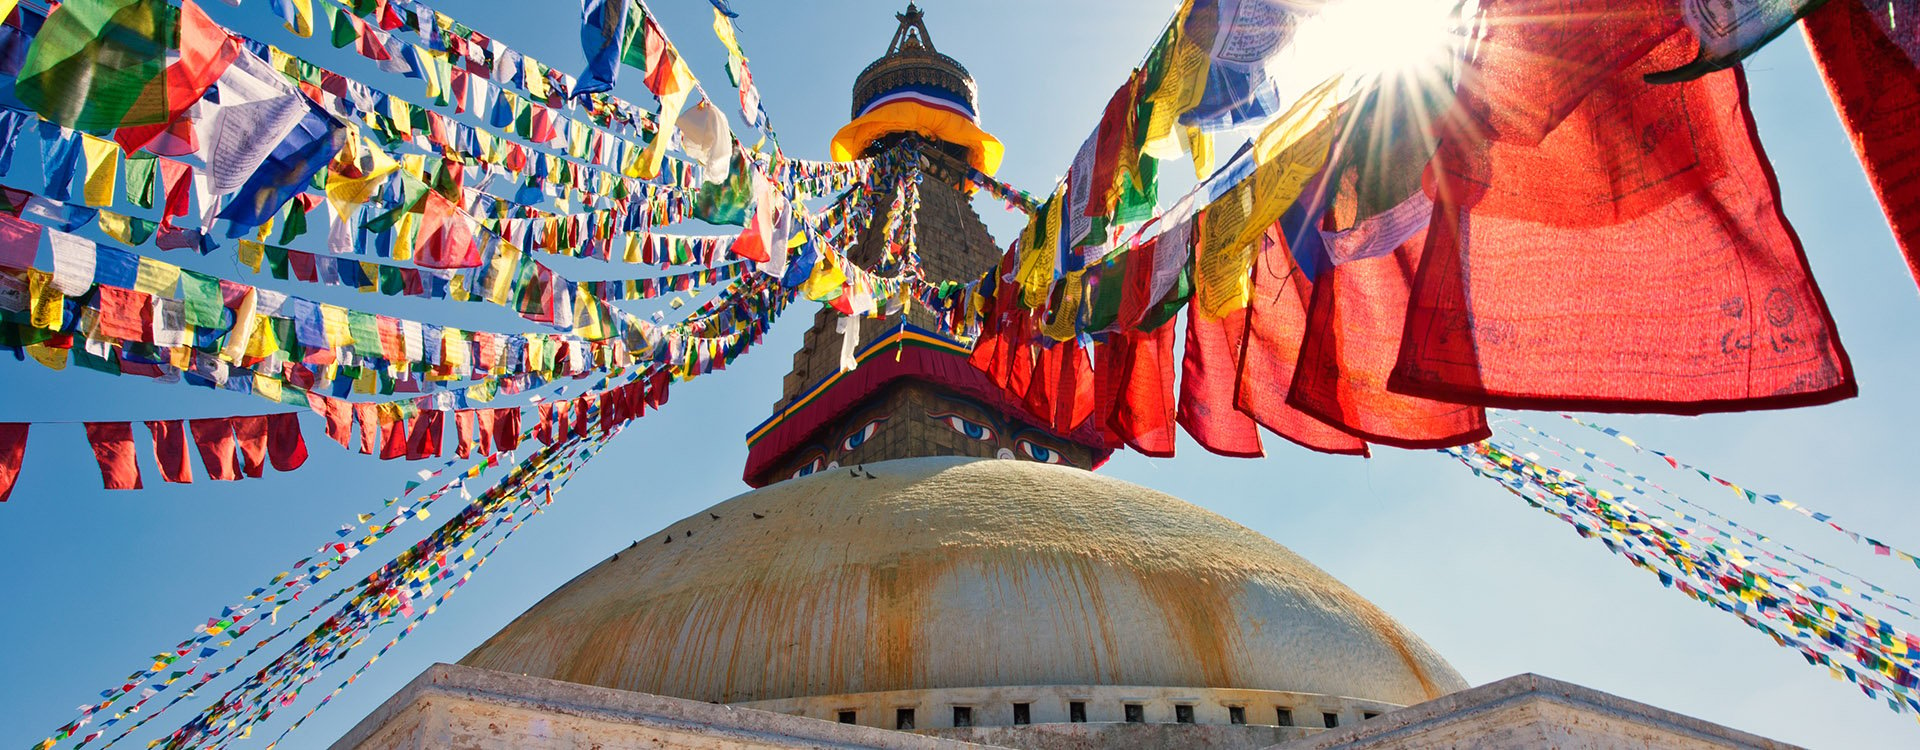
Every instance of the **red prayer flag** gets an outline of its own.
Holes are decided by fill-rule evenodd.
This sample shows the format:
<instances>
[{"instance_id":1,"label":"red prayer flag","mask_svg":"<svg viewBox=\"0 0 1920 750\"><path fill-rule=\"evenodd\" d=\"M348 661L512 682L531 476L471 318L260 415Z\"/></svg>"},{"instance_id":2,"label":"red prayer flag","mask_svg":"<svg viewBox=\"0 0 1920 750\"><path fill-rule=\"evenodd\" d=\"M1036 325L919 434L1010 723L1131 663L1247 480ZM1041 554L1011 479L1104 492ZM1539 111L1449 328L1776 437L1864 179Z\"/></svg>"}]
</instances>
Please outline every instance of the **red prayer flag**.
<instances>
[{"instance_id":1,"label":"red prayer flag","mask_svg":"<svg viewBox=\"0 0 1920 750\"><path fill-rule=\"evenodd\" d=\"M1300 354L1287 395L1289 406L1369 442L1411 449L1433 448L1469 443L1489 436L1483 409L1389 392L1385 385L1400 345L1414 268L1426 241L1424 229L1397 248L1393 253L1345 262L1325 271L1314 284Z\"/></svg>"},{"instance_id":2,"label":"red prayer flag","mask_svg":"<svg viewBox=\"0 0 1920 750\"><path fill-rule=\"evenodd\" d=\"M235 439L240 451L242 462L241 468L244 476L251 478L259 478L263 476L266 459L268 431L267 415L250 415L230 417Z\"/></svg>"},{"instance_id":3,"label":"red prayer flag","mask_svg":"<svg viewBox=\"0 0 1920 750\"><path fill-rule=\"evenodd\" d=\"M585 397L580 397L571 401L574 419L573 433L575 437L585 438L589 433L589 400Z\"/></svg>"},{"instance_id":4,"label":"red prayer flag","mask_svg":"<svg viewBox=\"0 0 1920 750\"><path fill-rule=\"evenodd\" d=\"M126 153L133 153L173 126L186 112L221 76L238 54L239 43L203 13L192 0L184 0L180 5L178 24L178 53L167 66L163 75L150 80L141 97L143 101L163 101L165 109L156 124L122 127L112 135Z\"/></svg>"},{"instance_id":5,"label":"red prayer flag","mask_svg":"<svg viewBox=\"0 0 1920 750\"><path fill-rule=\"evenodd\" d=\"M1178 404L1178 422L1204 449L1217 454L1233 457L1260 457L1264 455L1256 421L1234 406L1234 394L1247 311L1244 307L1214 321L1195 309L1189 307Z\"/></svg>"},{"instance_id":6,"label":"red prayer flag","mask_svg":"<svg viewBox=\"0 0 1920 750\"><path fill-rule=\"evenodd\" d=\"M24 451L30 426L30 423L0 423L0 502L7 502L17 480L24 456Z\"/></svg>"},{"instance_id":7,"label":"red prayer flag","mask_svg":"<svg viewBox=\"0 0 1920 750\"><path fill-rule=\"evenodd\" d=\"M1307 305L1312 295L1312 283L1296 263L1276 221L1262 238L1262 250L1256 259L1251 302L1245 320L1244 340L1234 396L1234 406L1272 433L1311 450L1335 454L1368 456L1366 442L1286 403L1306 331Z\"/></svg>"},{"instance_id":8,"label":"red prayer flag","mask_svg":"<svg viewBox=\"0 0 1920 750\"><path fill-rule=\"evenodd\" d=\"M83 425L100 469L105 490L142 489L142 484L129 422L88 422Z\"/></svg>"},{"instance_id":9,"label":"red prayer flag","mask_svg":"<svg viewBox=\"0 0 1920 750\"><path fill-rule=\"evenodd\" d=\"M406 456L410 447L407 429L407 420L399 417L394 417L391 421L381 425L384 431L381 442L381 448L379 456L382 460L390 460Z\"/></svg>"},{"instance_id":10,"label":"red prayer flag","mask_svg":"<svg viewBox=\"0 0 1920 750\"><path fill-rule=\"evenodd\" d=\"M456 428L456 437L455 454L457 458L464 459L471 457L474 444L475 426L475 414L473 410L455 410L454 415L454 424Z\"/></svg>"},{"instance_id":11,"label":"red prayer flag","mask_svg":"<svg viewBox=\"0 0 1920 750\"><path fill-rule=\"evenodd\" d=\"M1538 144L1597 87L1605 84L1683 27L1683 19L1670 0L1491 0L1483 5L1482 19L1487 30L1478 44L1477 64L1464 74L1461 88L1476 90L1489 106L1477 113L1493 137L1515 143Z\"/></svg>"},{"instance_id":12,"label":"red prayer flag","mask_svg":"<svg viewBox=\"0 0 1920 750\"><path fill-rule=\"evenodd\" d=\"M239 468L235 456L233 427L228 417L189 420L189 427L198 452L210 480L219 481L231 481L240 479Z\"/></svg>"},{"instance_id":13,"label":"red prayer flag","mask_svg":"<svg viewBox=\"0 0 1920 750\"><path fill-rule=\"evenodd\" d=\"M1920 130L1911 126L1920 116L1920 36L1913 31L1920 18L1910 4L1888 3L1871 12L1861 0L1843 0L1826 4L1803 20L1808 44L1858 156L1916 281L1920 281ZM1888 36L1895 28L1907 37L1899 43Z\"/></svg>"},{"instance_id":14,"label":"red prayer flag","mask_svg":"<svg viewBox=\"0 0 1920 750\"><path fill-rule=\"evenodd\" d=\"M182 420L163 420L145 422L152 436L156 461L162 473L163 481L171 483L193 483L192 465L188 450L188 429Z\"/></svg>"},{"instance_id":15,"label":"red prayer flag","mask_svg":"<svg viewBox=\"0 0 1920 750\"><path fill-rule=\"evenodd\" d=\"M296 412L285 412L267 416L268 432L268 453L271 464L276 471L286 472L295 470L303 465L308 455Z\"/></svg>"},{"instance_id":16,"label":"red prayer flag","mask_svg":"<svg viewBox=\"0 0 1920 750\"><path fill-rule=\"evenodd\" d=\"M308 405L325 420L325 430L329 438L335 440L344 448L350 448L352 435L352 415L349 403L343 400L328 397L313 393L308 393Z\"/></svg>"},{"instance_id":17,"label":"red prayer flag","mask_svg":"<svg viewBox=\"0 0 1920 750\"><path fill-rule=\"evenodd\" d=\"M360 403L351 405L353 417L358 422L359 428L360 445L359 452L366 455L374 454L378 445L379 427L379 413L377 404Z\"/></svg>"},{"instance_id":18,"label":"red prayer flag","mask_svg":"<svg viewBox=\"0 0 1920 750\"><path fill-rule=\"evenodd\" d=\"M474 242L474 228L469 224L459 208L438 192L429 191L424 198L421 224L417 233L415 261L420 267L441 269L450 268L471 268L481 265L480 254Z\"/></svg>"},{"instance_id":19,"label":"red prayer flag","mask_svg":"<svg viewBox=\"0 0 1920 750\"><path fill-rule=\"evenodd\" d=\"M108 339L138 341L149 341L152 337L152 315L151 296L143 292L104 285L97 287L98 320L97 334Z\"/></svg>"},{"instance_id":20,"label":"red prayer flag","mask_svg":"<svg viewBox=\"0 0 1920 750\"><path fill-rule=\"evenodd\" d=\"M550 446L554 444L555 438L553 432L555 403L550 402L538 404L539 421L534 430L534 437L543 444ZM564 415L561 421L564 422Z\"/></svg>"},{"instance_id":21,"label":"red prayer flag","mask_svg":"<svg viewBox=\"0 0 1920 750\"><path fill-rule=\"evenodd\" d=\"M1690 34L1676 34L1654 52L1601 85L1537 146L1491 141L1446 122L1433 170L1437 185L1432 228L1419 270L1390 390L1462 403L1530 409L1701 413L1822 404L1856 395L1852 370L1800 246L1779 205L1777 182L1756 137L1741 69L1665 86L1644 83L1642 73L1672 69L1691 60L1697 47Z\"/></svg>"},{"instance_id":22,"label":"red prayer flag","mask_svg":"<svg viewBox=\"0 0 1920 750\"><path fill-rule=\"evenodd\" d=\"M423 409L418 412L413 423L408 432L407 459L416 460L442 456L442 442L444 430L445 411Z\"/></svg>"},{"instance_id":23,"label":"red prayer flag","mask_svg":"<svg viewBox=\"0 0 1920 750\"><path fill-rule=\"evenodd\" d=\"M496 449L500 451L511 451L519 448L521 412L519 408L499 408L490 410L493 442Z\"/></svg>"},{"instance_id":24,"label":"red prayer flag","mask_svg":"<svg viewBox=\"0 0 1920 750\"><path fill-rule=\"evenodd\" d=\"M190 211L190 205L192 168L189 164L160 156L157 160L159 179L164 197L162 224L168 224L173 218L187 216Z\"/></svg>"},{"instance_id":25,"label":"red prayer flag","mask_svg":"<svg viewBox=\"0 0 1920 750\"><path fill-rule=\"evenodd\" d=\"M1152 331L1141 331L1129 328L1109 335L1106 348L1110 358L1101 361L1102 377L1115 377L1117 404L1107 424L1107 429L1134 450L1148 456L1173 457L1175 450L1176 401L1175 397L1174 346L1177 329L1174 325L1163 325Z\"/></svg>"}]
</instances>

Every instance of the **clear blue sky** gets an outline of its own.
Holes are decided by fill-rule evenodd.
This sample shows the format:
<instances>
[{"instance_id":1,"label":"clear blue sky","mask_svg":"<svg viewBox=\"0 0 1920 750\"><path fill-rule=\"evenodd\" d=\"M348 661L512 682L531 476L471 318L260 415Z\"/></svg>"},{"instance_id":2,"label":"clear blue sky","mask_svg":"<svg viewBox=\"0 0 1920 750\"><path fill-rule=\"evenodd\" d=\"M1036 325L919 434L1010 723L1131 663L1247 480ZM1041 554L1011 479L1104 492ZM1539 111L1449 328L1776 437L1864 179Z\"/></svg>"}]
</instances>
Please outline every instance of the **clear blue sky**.
<instances>
[{"instance_id":1,"label":"clear blue sky","mask_svg":"<svg viewBox=\"0 0 1920 750\"><path fill-rule=\"evenodd\" d=\"M1369 597L1425 638L1475 684L1534 671L1815 749L1914 746L1920 729L1729 617L1660 587L1651 577L1435 453L1386 450L1370 461L1310 454L1274 439L1267 460L1216 459L1183 440L1177 460L1118 456L1104 472L1187 498L1287 544ZM419 465L368 460L323 442L317 419L305 416L313 459L302 471L236 483L162 486L147 455L147 491L104 493L79 425L42 426L31 438L21 482L0 518L0 747L26 747L210 614L326 539L338 524L394 492ZM1920 545L1920 522L1911 511L1909 427L1920 413L1913 387L1920 302L1796 30L1750 61L1754 110L1784 187L1784 198L1857 368L1861 397L1836 405L1798 411L1701 417L1602 417L1639 438L1748 485L1792 497L1910 549ZM676 389L671 407L631 428L413 637L289 741L288 748L324 747L427 665L456 659L543 595L626 544L742 490L743 433L766 416L811 312L784 319L763 346L725 372ZM1171 0L1034 1L925 2L934 41L977 77L984 125L1007 144L1004 180L1043 192L1063 170L1107 98L1171 12ZM852 76L885 49L897 3L734 1L751 65L790 155L824 158L828 136L846 120ZM176 418L279 410L256 399L78 371L51 373L35 365L0 361L1 420ZM563 69L578 69L577 10L567 3L447 0L440 9ZM1920 571L1865 556L1798 515L1743 504L1671 474L1672 486L1902 591L1920 591ZM296 44L268 23L265 0L237 9L206 3L214 18L401 93L418 89L314 40ZM717 97L726 84L704 0L657 0L664 25ZM426 300L390 300L308 288L300 294L433 321L518 330L505 312L462 306L456 318ZM980 209L998 237L1008 237L1016 219L984 201ZM227 253L189 265L246 279ZM627 270L567 264L579 278L618 277ZM1622 454L1625 450L1560 429L1586 446ZM650 103L630 74L620 93ZM400 547L390 540L366 557L385 559Z\"/></svg>"}]
</instances>

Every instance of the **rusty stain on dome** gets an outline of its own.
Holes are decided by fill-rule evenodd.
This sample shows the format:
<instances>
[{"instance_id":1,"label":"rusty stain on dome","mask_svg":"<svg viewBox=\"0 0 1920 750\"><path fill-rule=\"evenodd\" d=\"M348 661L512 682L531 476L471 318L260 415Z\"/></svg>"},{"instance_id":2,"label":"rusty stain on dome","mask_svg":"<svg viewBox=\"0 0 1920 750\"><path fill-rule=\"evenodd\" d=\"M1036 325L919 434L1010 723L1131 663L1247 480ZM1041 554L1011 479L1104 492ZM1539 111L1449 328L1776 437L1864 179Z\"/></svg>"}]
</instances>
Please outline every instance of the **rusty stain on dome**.
<instances>
[{"instance_id":1,"label":"rusty stain on dome","mask_svg":"<svg viewBox=\"0 0 1920 750\"><path fill-rule=\"evenodd\" d=\"M835 470L749 492L689 517L588 571L545 598L463 659L465 665L697 700L735 702L892 690L1047 684L1149 685L1283 690L1413 704L1465 687L1465 682L1431 648L1352 590L1266 537L1171 496L1076 469L1010 460L923 458L869 464L872 480Z\"/></svg>"}]
</instances>

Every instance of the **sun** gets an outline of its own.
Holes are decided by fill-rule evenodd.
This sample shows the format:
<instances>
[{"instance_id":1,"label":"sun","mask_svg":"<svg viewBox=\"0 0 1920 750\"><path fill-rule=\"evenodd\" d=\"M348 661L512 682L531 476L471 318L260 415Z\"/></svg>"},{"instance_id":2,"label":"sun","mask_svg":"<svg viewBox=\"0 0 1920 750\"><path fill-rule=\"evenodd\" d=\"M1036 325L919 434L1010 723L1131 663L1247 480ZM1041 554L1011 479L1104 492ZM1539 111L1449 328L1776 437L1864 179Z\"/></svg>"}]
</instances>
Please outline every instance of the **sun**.
<instances>
[{"instance_id":1,"label":"sun","mask_svg":"<svg viewBox=\"0 0 1920 750\"><path fill-rule=\"evenodd\" d=\"M1318 13L1311 37L1303 30L1301 41L1315 44L1334 73L1343 76L1352 87L1377 85L1382 79L1434 83L1450 80L1452 69L1466 40L1462 19L1471 18L1471 3L1458 0L1333 0Z\"/></svg>"}]
</instances>

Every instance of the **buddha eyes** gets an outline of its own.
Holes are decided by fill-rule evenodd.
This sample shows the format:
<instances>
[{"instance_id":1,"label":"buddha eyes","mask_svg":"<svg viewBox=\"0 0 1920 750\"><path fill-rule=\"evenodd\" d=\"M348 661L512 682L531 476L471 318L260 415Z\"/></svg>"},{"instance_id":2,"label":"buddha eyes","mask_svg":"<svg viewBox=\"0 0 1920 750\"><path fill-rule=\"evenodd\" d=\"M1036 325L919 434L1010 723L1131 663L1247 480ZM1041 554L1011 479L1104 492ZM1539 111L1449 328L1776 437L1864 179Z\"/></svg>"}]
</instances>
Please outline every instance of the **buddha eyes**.
<instances>
[{"instance_id":1,"label":"buddha eyes","mask_svg":"<svg viewBox=\"0 0 1920 750\"><path fill-rule=\"evenodd\" d=\"M956 414L933 414L932 417L971 439L984 442L994 440L997 436L992 428L970 420Z\"/></svg>"},{"instance_id":2,"label":"buddha eyes","mask_svg":"<svg viewBox=\"0 0 1920 750\"><path fill-rule=\"evenodd\" d=\"M802 466L793 473L791 478L797 478L809 475L820 471L826 468L823 457L815 457L812 461Z\"/></svg>"},{"instance_id":3,"label":"buddha eyes","mask_svg":"<svg viewBox=\"0 0 1920 750\"><path fill-rule=\"evenodd\" d=\"M853 450L861 446L874 435L886 420L884 418L874 420L847 436L841 443L840 450L844 452Z\"/></svg>"},{"instance_id":4,"label":"buddha eyes","mask_svg":"<svg viewBox=\"0 0 1920 750\"><path fill-rule=\"evenodd\" d=\"M1032 459L1045 463L1062 464L1066 463L1064 456L1057 450L1043 446L1029 440L1022 439L1017 442L1020 450Z\"/></svg>"}]
</instances>

